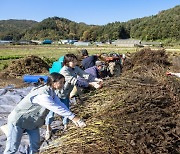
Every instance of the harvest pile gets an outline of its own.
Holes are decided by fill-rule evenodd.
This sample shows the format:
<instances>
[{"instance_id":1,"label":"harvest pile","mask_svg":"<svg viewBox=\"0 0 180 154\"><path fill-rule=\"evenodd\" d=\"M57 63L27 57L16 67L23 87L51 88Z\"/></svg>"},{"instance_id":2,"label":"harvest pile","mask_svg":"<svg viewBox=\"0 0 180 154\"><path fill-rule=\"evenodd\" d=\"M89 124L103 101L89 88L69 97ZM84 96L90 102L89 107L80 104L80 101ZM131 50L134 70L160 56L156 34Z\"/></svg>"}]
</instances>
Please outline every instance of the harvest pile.
<instances>
[{"instance_id":1,"label":"harvest pile","mask_svg":"<svg viewBox=\"0 0 180 154\"><path fill-rule=\"evenodd\" d=\"M93 91L86 93L82 96L83 104L79 104L72 106L72 110L84 119L87 124L87 128L79 129L70 124L68 131L64 132L59 131L55 135L54 140L44 153L53 154L53 153L90 154L103 154L110 153L115 154L119 153L128 154L162 154L167 153L172 154L176 154L180 153L180 79L172 76L166 76L166 72L170 70L174 72L179 72L180 66L180 56L177 54L172 55L168 54L163 50L154 51L150 49L142 49L144 50L129 55L125 62L122 75L119 77L110 78L104 81L104 86L102 89ZM7 82L11 83L14 79L17 85L17 79L22 78L22 75L27 74L33 74L48 73L49 66L41 59L35 56L30 56L23 59L17 60L11 63L7 69L1 72L0 83Z\"/></svg>"},{"instance_id":2,"label":"harvest pile","mask_svg":"<svg viewBox=\"0 0 180 154\"><path fill-rule=\"evenodd\" d=\"M13 84L17 85L17 83L21 84L21 85L23 84L22 77L23 75L28 74L32 75L37 74L46 74L48 73L49 65L43 60L40 57L32 55L24 58L21 58L17 60L12 61L8 66L7 68L3 70L0 74L0 86L2 86L3 87L8 85L9 84Z\"/></svg>"},{"instance_id":3,"label":"harvest pile","mask_svg":"<svg viewBox=\"0 0 180 154\"><path fill-rule=\"evenodd\" d=\"M85 119L88 126L83 129L78 129L72 126L67 132L56 134L59 138L55 140L53 144L44 153L50 154L54 153L89 154L100 154L111 153L115 154L119 153L138 154L149 154L156 153L160 154L169 153L176 154L180 152L180 81L177 77L166 76L166 71L172 68L177 72L180 70L175 70L169 58L164 50L153 51L149 49L145 49L143 50L131 55L126 61L123 74L117 78L111 78L105 81L103 89L84 94L83 98L83 104L73 106L72 110Z\"/></svg>"},{"instance_id":4,"label":"harvest pile","mask_svg":"<svg viewBox=\"0 0 180 154\"><path fill-rule=\"evenodd\" d=\"M34 55L30 56L29 56L25 58L19 59L11 62L13 63L9 64L6 70L4 70L8 76L12 77L21 76L25 74L30 74L43 73L47 73L49 67L47 63L45 63L42 59L37 56L32 56Z\"/></svg>"}]
</instances>

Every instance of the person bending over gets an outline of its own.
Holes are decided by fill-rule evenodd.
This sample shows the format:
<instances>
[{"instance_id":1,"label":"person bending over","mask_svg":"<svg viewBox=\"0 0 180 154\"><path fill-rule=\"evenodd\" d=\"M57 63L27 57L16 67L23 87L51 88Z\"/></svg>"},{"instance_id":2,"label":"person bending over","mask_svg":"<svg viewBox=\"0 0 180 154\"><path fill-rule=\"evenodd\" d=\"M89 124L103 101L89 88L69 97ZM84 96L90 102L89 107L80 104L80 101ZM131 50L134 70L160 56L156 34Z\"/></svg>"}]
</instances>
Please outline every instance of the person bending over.
<instances>
[{"instance_id":1,"label":"person bending over","mask_svg":"<svg viewBox=\"0 0 180 154\"><path fill-rule=\"evenodd\" d=\"M90 77L90 75L77 66L77 57L73 54L67 54L64 56L64 60L62 70L61 68L60 72L63 76L64 74L65 80L64 88L60 90L57 90L56 93L60 99L66 106L68 109L69 107L69 100L70 94L74 86L83 87L85 87L92 86L96 88L100 87L99 82L103 80L93 77L91 80L96 82L89 83L78 80L77 76L78 77L79 76L88 80ZM54 119L54 112L51 111L47 116L46 121L47 130L46 133L46 139L48 139L51 137L51 133L52 131L50 125ZM67 125L68 121L67 117L63 117L63 121L64 129L65 131L67 129Z\"/></svg>"},{"instance_id":2,"label":"person bending over","mask_svg":"<svg viewBox=\"0 0 180 154\"><path fill-rule=\"evenodd\" d=\"M87 82L87 84L93 82L94 80L94 78L98 78L100 83L99 86L101 86L96 88L100 88L102 86L103 82L103 80L101 78L101 72L103 69L103 62L99 61L96 61L95 66L88 68L85 70L84 71L89 74L90 74L90 76L88 80L87 80L84 78L78 77L78 80L83 82ZM80 92L83 88L76 86L74 86L74 87L70 94L70 98L73 99L74 97L78 97L78 99L80 99L79 96ZM75 100L74 101L75 103Z\"/></svg>"},{"instance_id":3,"label":"person bending over","mask_svg":"<svg viewBox=\"0 0 180 154\"><path fill-rule=\"evenodd\" d=\"M8 132L7 137L6 148L4 152L4 154L11 154L16 152L17 151L20 144L23 133L26 132L29 136L30 146L29 151L28 153L32 154L38 152L40 147L40 137L39 128L44 124L46 116L49 112L50 111L54 112L61 116L63 116L73 121L77 126L81 127L85 127L86 125L81 119L77 117L62 103L58 97L55 92L55 90L61 89L64 85L65 80L64 76L58 73L53 73L48 77L47 84L43 85L41 85L35 88L27 95L23 98L10 114L8 117Z\"/></svg>"}]
</instances>

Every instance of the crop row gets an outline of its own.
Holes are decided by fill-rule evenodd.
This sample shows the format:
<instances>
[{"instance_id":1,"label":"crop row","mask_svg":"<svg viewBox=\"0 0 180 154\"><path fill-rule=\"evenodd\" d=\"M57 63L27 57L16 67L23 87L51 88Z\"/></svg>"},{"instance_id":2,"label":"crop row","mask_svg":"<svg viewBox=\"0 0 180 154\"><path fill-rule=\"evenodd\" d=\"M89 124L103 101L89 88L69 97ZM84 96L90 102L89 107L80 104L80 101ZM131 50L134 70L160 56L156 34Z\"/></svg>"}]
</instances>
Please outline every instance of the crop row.
<instances>
[{"instance_id":1,"label":"crop row","mask_svg":"<svg viewBox=\"0 0 180 154\"><path fill-rule=\"evenodd\" d=\"M22 56L15 55L13 56L0 56L0 60L5 60L14 59L18 59L24 57Z\"/></svg>"}]
</instances>

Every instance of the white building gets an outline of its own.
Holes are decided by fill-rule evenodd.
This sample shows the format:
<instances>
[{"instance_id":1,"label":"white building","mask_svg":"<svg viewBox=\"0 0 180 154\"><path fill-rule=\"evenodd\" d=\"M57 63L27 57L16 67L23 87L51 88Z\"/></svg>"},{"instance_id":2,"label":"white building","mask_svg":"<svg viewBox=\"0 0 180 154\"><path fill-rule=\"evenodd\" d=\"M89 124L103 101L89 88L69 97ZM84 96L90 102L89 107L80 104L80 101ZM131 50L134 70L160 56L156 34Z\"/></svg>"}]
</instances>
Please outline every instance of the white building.
<instances>
[{"instance_id":1,"label":"white building","mask_svg":"<svg viewBox=\"0 0 180 154\"><path fill-rule=\"evenodd\" d=\"M117 46L128 47L133 47L137 45L140 45L141 43L141 41L140 40L128 39L117 39L119 40L115 40L112 44L113 44Z\"/></svg>"},{"instance_id":2,"label":"white building","mask_svg":"<svg viewBox=\"0 0 180 154\"><path fill-rule=\"evenodd\" d=\"M78 42L74 42L74 45L77 46L88 46L92 44L89 42L84 42L80 41Z\"/></svg>"},{"instance_id":3,"label":"white building","mask_svg":"<svg viewBox=\"0 0 180 154\"><path fill-rule=\"evenodd\" d=\"M0 45L3 44L1 45L5 44L9 44L14 42L13 41L1 40L0 41Z\"/></svg>"}]
</instances>

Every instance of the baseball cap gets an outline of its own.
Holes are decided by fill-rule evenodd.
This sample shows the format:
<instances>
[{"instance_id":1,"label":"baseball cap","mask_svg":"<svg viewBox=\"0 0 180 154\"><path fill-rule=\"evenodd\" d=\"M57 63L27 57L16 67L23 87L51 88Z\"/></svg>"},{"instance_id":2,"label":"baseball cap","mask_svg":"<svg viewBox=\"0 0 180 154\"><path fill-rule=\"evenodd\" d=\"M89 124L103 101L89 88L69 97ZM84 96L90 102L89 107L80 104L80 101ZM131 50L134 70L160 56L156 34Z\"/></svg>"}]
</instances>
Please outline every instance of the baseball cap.
<instances>
[{"instance_id":1,"label":"baseball cap","mask_svg":"<svg viewBox=\"0 0 180 154\"><path fill-rule=\"evenodd\" d=\"M103 65L103 62L101 61L96 61L95 64L97 66Z\"/></svg>"}]
</instances>

